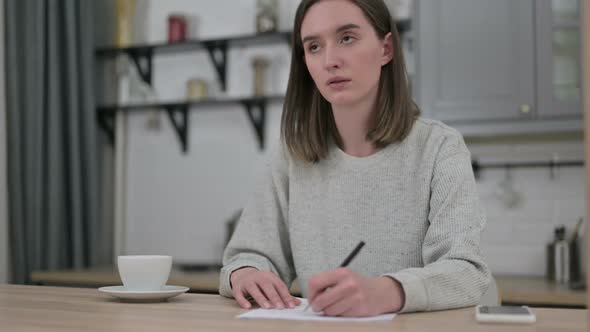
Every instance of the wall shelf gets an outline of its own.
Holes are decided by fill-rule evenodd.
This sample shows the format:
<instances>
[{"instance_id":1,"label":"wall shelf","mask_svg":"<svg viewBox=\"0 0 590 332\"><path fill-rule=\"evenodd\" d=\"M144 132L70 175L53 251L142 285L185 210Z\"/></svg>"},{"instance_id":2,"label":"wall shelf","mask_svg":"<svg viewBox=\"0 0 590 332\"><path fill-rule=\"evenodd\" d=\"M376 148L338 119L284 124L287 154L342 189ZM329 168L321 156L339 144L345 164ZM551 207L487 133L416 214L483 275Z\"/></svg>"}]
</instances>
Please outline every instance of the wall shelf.
<instances>
[{"instance_id":1,"label":"wall shelf","mask_svg":"<svg viewBox=\"0 0 590 332\"><path fill-rule=\"evenodd\" d=\"M223 38L201 39L191 39L175 43L169 43L165 42L149 44L140 44L122 48L110 46L101 47L97 48L96 53L97 57L114 57L121 54L130 54L128 55L155 53L161 54L187 52L211 48L219 45L242 46L253 46L277 43L277 42L286 41L290 43L292 32L290 31L277 32L235 36ZM410 20L404 20L396 22L398 33L402 34L410 29Z\"/></svg>"},{"instance_id":2,"label":"wall shelf","mask_svg":"<svg viewBox=\"0 0 590 332\"><path fill-rule=\"evenodd\" d=\"M173 43L140 44L122 48L116 47L100 47L96 49L96 57L100 59L113 59L121 55L129 55L143 80L151 86L153 81L153 56L158 55L173 54L206 50L217 74L222 91L226 91L227 85L227 52L230 47L248 47L286 42L290 45L293 32L288 31L198 40L189 40ZM155 109L166 111L181 143L183 153L187 153L189 111L200 106L208 106L238 103L243 105L256 133L260 148L264 150L264 130L267 103L271 101L282 100L284 96L223 99L211 99L195 102L187 102L127 105L105 105L97 107L97 119L100 126L106 133L113 145L115 140L114 128L116 112L129 112L144 111ZM410 30L410 20L396 21L397 30L400 34Z\"/></svg>"},{"instance_id":3,"label":"wall shelf","mask_svg":"<svg viewBox=\"0 0 590 332\"><path fill-rule=\"evenodd\" d=\"M291 39L291 32L277 32L271 33L237 36L229 38L208 39L198 40L187 40L182 42L172 43L161 43L137 45L122 48L112 47L101 47L96 50L96 56L100 58L113 58L122 54L126 54L132 59L144 81L151 85L153 77L152 72L153 55L173 54L206 50L213 64L219 79L222 91L226 91L227 63L227 55L228 47L240 46L245 47L278 43L283 41L289 43Z\"/></svg>"},{"instance_id":4,"label":"wall shelf","mask_svg":"<svg viewBox=\"0 0 590 332\"><path fill-rule=\"evenodd\" d=\"M114 144L115 137L114 132L114 119L117 112L131 113L136 112L142 112L150 110L156 110L165 111L175 130L180 141L182 152L187 153L188 147L189 111L197 110L200 107L207 107L237 104L241 104L244 108L249 119L255 131L260 149L264 149L265 135L264 130L266 119L267 103L284 100L284 96L277 95L278 96L251 97L247 97L220 99L209 99L198 101L175 102L120 105L102 105L97 108L97 118L100 126L107 134L111 143Z\"/></svg>"}]
</instances>

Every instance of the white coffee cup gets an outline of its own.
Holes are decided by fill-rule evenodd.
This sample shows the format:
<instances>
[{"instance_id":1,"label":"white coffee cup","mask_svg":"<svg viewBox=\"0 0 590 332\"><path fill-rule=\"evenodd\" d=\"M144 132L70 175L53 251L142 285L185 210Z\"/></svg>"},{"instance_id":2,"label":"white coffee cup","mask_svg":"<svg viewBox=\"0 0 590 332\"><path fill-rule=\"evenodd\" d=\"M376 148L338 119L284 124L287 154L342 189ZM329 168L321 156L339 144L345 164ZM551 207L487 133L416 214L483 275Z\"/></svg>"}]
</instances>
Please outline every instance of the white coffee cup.
<instances>
[{"instance_id":1,"label":"white coffee cup","mask_svg":"<svg viewBox=\"0 0 590 332\"><path fill-rule=\"evenodd\" d=\"M161 290L168 280L172 264L172 257L163 255L131 255L127 256L118 256L117 264L120 277L126 290L137 291L154 291Z\"/></svg>"}]
</instances>

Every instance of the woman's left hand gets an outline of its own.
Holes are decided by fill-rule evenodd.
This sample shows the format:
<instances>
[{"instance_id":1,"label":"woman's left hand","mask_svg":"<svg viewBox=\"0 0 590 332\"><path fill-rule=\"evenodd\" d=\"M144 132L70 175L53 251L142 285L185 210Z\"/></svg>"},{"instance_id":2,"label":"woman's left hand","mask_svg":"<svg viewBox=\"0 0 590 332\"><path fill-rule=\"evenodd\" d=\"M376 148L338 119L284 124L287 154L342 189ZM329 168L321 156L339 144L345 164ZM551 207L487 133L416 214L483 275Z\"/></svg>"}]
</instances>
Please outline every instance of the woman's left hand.
<instances>
[{"instance_id":1,"label":"woman's left hand","mask_svg":"<svg viewBox=\"0 0 590 332\"><path fill-rule=\"evenodd\" d=\"M310 279L308 285L308 301L315 312L323 312L327 316L361 317L371 316L400 311L405 302L404 293L401 284L394 279L389 277L367 278L356 273L347 268L339 268L333 271L317 274Z\"/></svg>"}]
</instances>

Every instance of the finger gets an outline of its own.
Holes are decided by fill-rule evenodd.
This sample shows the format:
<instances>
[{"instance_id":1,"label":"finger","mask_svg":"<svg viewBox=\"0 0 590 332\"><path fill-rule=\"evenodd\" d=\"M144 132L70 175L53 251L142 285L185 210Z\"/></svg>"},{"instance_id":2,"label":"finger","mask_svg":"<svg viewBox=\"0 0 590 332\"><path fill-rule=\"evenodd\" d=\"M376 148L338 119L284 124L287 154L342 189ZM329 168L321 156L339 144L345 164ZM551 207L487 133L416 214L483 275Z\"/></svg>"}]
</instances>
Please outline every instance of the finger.
<instances>
[{"instance_id":1,"label":"finger","mask_svg":"<svg viewBox=\"0 0 590 332\"><path fill-rule=\"evenodd\" d=\"M352 298L345 298L326 307L322 310L326 316L339 316L353 308L355 304L351 299Z\"/></svg>"},{"instance_id":2,"label":"finger","mask_svg":"<svg viewBox=\"0 0 590 332\"><path fill-rule=\"evenodd\" d=\"M362 315L359 315L356 308L354 307L352 307L346 311L343 312L338 316L343 317L359 317Z\"/></svg>"},{"instance_id":3,"label":"finger","mask_svg":"<svg viewBox=\"0 0 590 332\"><path fill-rule=\"evenodd\" d=\"M358 284L354 279L349 278L342 280L331 288L317 295L311 304L313 309L317 312L324 311L329 307L341 301L351 302L351 297L355 292L359 291L360 286Z\"/></svg>"},{"instance_id":4,"label":"finger","mask_svg":"<svg viewBox=\"0 0 590 332\"><path fill-rule=\"evenodd\" d=\"M262 293L257 284L251 284L247 289L248 292L254 299L258 304L260 306L266 309L270 309L271 307L270 303L266 296Z\"/></svg>"},{"instance_id":5,"label":"finger","mask_svg":"<svg viewBox=\"0 0 590 332\"><path fill-rule=\"evenodd\" d=\"M309 280L308 285L308 300L312 303L317 295L321 292L327 288L335 285L346 275L343 269L332 270L334 271L325 272L321 273L314 276Z\"/></svg>"},{"instance_id":6,"label":"finger","mask_svg":"<svg viewBox=\"0 0 590 332\"><path fill-rule=\"evenodd\" d=\"M275 285L271 282L266 282L260 285L262 290L266 296L270 301L272 306L279 309L283 309L287 306L286 305L281 298L275 287Z\"/></svg>"},{"instance_id":7,"label":"finger","mask_svg":"<svg viewBox=\"0 0 590 332\"><path fill-rule=\"evenodd\" d=\"M241 289L237 288L239 289L234 289L234 297L239 305L243 308L248 309L250 309L251 305L244 295L244 294Z\"/></svg>"},{"instance_id":8,"label":"finger","mask_svg":"<svg viewBox=\"0 0 590 332\"><path fill-rule=\"evenodd\" d=\"M284 303L289 307L292 308L296 306L295 298L290 294L288 289L286 285L280 280L276 280L274 284L275 289L277 290Z\"/></svg>"}]
</instances>

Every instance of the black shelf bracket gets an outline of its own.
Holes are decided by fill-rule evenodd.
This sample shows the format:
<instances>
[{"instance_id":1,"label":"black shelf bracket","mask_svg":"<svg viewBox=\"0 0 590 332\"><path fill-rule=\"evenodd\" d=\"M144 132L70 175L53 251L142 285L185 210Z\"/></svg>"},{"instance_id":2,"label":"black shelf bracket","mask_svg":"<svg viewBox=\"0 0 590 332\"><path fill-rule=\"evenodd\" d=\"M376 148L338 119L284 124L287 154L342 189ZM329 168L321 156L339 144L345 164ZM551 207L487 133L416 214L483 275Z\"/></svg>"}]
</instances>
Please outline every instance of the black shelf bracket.
<instances>
[{"instance_id":1,"label":"black shelf bracket","mask_svg":"<svg viewBox=\"0 0 590 332\"><path fill-rule=\"evenodd\" d=\"M203 43L208 52L210 58L215 68L219 78L221 86L222 91L226 91L226 84L227 56L228 42L224 40L218 40L214 41L204 41Z\"/></svg>"},{"instance_id":2,"label":"black shelf bracket","mask_svg":"<svg viewBox=\"0 0 590 332\"><path fill-rule=\"evenodd\" d=\"M104 131L108 138L111 145L114 146L115 140L115 133L114 129L115 125L115 113L110 111L102 111L97 113L97 119L100 126Z\"/></svg>"},{"instance_id":3,"label":"black shelf bracket","mask_svg":"<svg viewBox=\"0 0 590 332\"><path fill-rule=\"evenodd\" d=\"M253 126L256 133L260 149L263 150L265 145L265 139L264 130L266 119L266 100L262 99L257 99L255 100L242 100L242 104L244 105L247 114ZM259 113L255 117L254 109L257 108Z\"/></svg>"},{"instance_id":4,"label":"black shelf bracket","mask_svg":"<svg viewBox=\"0 0 590 332\"><path fill-rule=\"evenodd\" d=\"M557 161L553 160L547 161L518 162L490 163L481 164L478 160L474 159L472 162L472 168L476 179L480 179L482 170L487 169L505 169L508 173L511 169L520 168L530 168L528 169L537 168L550 168L550 176L552 180L555 176L554 172L556 168L563 167L584 167L586 163L582 160L562 161Z\"/></svg>"},{"instance_id":5,"label":"black shelf bracket","mask_svg":"<svg viewBox=\"0 0 590 332\"><path fill-rule=\"evenodd\" d=\"M166 111L180 141L181 145L182 152L186 154L188 150L188 130L189 126L188 121L188 105L183 105L179 106L165 106ZM180 118L179 120L177 114L180 114Z\"/></svg>"},{"instance_id":6,"label":"black shelf bracket","mask_svg":"<svg viewBox=\"0 0 590 332\"><path fill-rule=\"evenodd\" d=\"M145 49L140 52L138 51L134 51L128 52L133 61L141 77L147 84L152 85L153 71L153 49Z\"/></svg>"},{"instance_id":7,"label":"black shelf bracket","mask_svg":"<svg viewBox=\"0 0 590 332\"><path fill-rule=\"evenodd\" d=\"M98 106L96 115L98 124L108 137L113 146L115 142L115 116L117 112L127 113L134 112L141 112L156 109L166 112L176 133L181 145L181 149L183 153L188 153L189 123L189 113L194 107L205 106L235 104L241 104L245 110L249 120L253 127L261 150L265 149L265 129L267 113L267 106L269 102L282 99L284 96L257 96L259 97L236 98L221 100L208 100L189 102L136 104L132 105L106 105Z\"/></svg>"},{"instance_id":8,"label":"black shelf bracket","mask_svg":"<svg viewBox=\"0 0 590 332\"><path fill-rule=\"evenodd\" d=\"M287 33L289 34L285 34L284 36L287 43L291 49L293 48L292 39L293 34L291 33Z\"/></svg>"}]
</instances>

